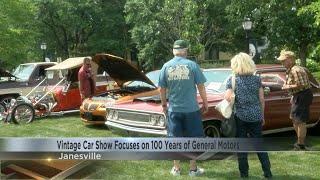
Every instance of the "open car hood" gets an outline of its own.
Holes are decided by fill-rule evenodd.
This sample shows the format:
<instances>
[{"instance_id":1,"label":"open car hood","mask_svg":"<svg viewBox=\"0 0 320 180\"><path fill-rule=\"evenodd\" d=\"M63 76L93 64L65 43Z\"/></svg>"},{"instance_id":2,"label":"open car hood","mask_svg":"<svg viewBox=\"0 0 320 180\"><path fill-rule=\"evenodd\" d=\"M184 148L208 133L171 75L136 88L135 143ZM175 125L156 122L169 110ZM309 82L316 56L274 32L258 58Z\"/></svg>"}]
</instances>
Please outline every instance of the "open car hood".
<instances>
[{"instance_id":1,"label":"open car hood","mask_svg":"<svg viewBox=\"0 0 320 180\"><path fill-rule=\"evenodd\" d=\"M156 87L153 83L145 74L141 72L129 62L120 57L109 54L98 54L93 57L93 62L94 62L101 68L108 73L111 78L120 86L123 86L124 83L131 81L135 81L135 80L144 82Z\"/></svg>"},{"instance_id":2,"label":"open car hood","mask_svg":"<svg viewBox=\"0 0 320 180\"><path fill-rule=\"evenodd\" d=\"M7 71L4 69L0 68L0 77L13 77L18 79L19 78L13 75L8 71Z\"/></svg>"}]
</instances>

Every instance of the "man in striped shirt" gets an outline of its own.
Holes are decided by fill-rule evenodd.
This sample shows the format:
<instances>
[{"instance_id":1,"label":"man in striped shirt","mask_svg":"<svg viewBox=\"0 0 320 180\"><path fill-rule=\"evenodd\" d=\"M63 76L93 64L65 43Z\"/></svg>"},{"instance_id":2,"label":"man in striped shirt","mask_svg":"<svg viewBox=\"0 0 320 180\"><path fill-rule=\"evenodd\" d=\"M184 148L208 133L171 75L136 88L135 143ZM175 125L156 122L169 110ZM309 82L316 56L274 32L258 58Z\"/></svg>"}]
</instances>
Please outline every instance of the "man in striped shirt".
<instances>
[{"instance_id":1,"label":"man in striped shirt","mask_svg":"<svg viewBox=\"0 0 320 180\"><path fill-rule=\"evenodd\" d=\"M283 65L287 69L286 74L286 82L283 86L282 89L288 90L292 96L290 101L291 107L290 117L293 121L293 125L297 136L297 143L294 144L294 148L297 150L305 150L305 139L307 131L306 123L309 119L309 113L310 105L312 104L313 94L310 88L311 88L310 82L308 76L307 69L295 64L295 54L291 51L282 50L279 57L277 58Z\"/></svg>"}]
</instances>

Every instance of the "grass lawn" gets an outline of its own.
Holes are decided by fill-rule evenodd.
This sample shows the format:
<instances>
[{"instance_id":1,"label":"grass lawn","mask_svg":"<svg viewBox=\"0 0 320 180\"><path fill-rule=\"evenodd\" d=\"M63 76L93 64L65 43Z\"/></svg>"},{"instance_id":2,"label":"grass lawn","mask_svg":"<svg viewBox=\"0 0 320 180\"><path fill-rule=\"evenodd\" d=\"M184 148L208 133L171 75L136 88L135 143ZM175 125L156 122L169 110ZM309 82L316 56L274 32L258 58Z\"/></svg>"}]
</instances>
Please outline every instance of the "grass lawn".
<instances>
[{"instance_id":1,"label":"grass lawn","mask_svg":"<svg viewBox=\"0 0 320 180\"><path fill-rule=\"evenodd\" d=\"M126 136L126 134L114 133L103 126L85 126L80 120L79 116L73 115L74 116L52 117L44 119L36 119L33 123L25 125L1 124L0 129L0 136L3 137L117 137ZM142 161L100 161L86 169L94 173L89 178L98 179L172 179L190 179L188 175L188 161L182 161L182 176L178 177L173 177L168 173L172 166L172 161L166 160L155 161L153 160L146 160ZM319 179L320 175L319 166L320 168L320 152L273 152L269 153L272 166L272 170L274 175L274 179ZM229 160L221 160L199 161L198 165L206 170L205 175L196 179L239 179L239 174L236 160L234 157ZM262 172L259 161L256 155L249 155L250 173L251 179L262 179ZM308 137L308 142L319 149L320 147L320 137Z\"/></svg>"}]
</instances>

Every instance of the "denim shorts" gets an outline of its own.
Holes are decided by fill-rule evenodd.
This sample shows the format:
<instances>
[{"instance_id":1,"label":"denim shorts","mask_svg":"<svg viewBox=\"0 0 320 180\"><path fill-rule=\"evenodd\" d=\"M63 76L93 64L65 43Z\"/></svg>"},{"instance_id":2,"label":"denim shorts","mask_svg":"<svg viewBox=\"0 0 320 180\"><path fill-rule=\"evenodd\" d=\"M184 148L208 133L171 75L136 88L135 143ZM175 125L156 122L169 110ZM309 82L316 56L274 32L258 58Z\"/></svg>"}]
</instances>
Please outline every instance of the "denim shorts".
<instances>
[{"instance_id":1,"label":"denim shorts","mask_svg":"<svg viewBox=\"0 0 320 180\"><path fill-rule=\"evenodd\" d=\"M204 137L204 136L202 121L200 109L199 111L191 112L168 112L168 120L167 133L168 137Z\"/></svg>"}]
</instances>

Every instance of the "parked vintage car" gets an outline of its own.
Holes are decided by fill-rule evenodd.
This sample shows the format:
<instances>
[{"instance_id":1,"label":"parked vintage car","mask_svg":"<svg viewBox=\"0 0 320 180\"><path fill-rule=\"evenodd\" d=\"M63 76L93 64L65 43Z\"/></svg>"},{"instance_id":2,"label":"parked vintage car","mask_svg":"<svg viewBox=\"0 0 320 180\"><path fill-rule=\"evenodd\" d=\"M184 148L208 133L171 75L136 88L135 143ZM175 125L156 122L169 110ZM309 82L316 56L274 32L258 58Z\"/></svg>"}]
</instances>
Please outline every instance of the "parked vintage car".
<instances>
[{"instance_id":1,"label":"parked vintage car","mask_svg":"<svg viewBox=\"0 0 320 180\"><path fill-rule=\"evenodd\" d=\"M11 100L12 99L16 98L21 95L25 95L32 90L33 86L34 87L38 84L44 79L46 75L45 73L45 69L57 64L56 62L36 62L34 63L29 63L21 64L11 73L1 68L0 69L0 102L3 102L7 107Z\"/></svg>"},{"instance_id":2,"label":"parked vintage car","mask_svg":"<svg viewBox=\"0 0 320 180\"><path fill-rule=\"evenodd\" d=\"M166 129L167 121L166 117L162 112L162 108L160 104L160 98L157 102L154 97L149 97L151 98L137 99L128 103L116 104L107 107L107 111L106 124L109 128L113 128L142 133L157 135L166 135L167 133ZM258 65L256 75L261 77L265 95L265 117L266 123L263 128L263 133L267 134L272 133L290 130L292 129L292 123L289 118L290 106L290 96L286 91L282 90L282 86L285 82L285 68L278 65ZM206 136L213 137L221 137L220 125L223 118L219 112L215 110L215 106L223 99L227 79L229 78L232 73L230 69L209 69L204 72L210 83L206 86L209 105L209 112L203 115L204 132ZM310 127L314 126L318 123L320 115L320 90L317 82L313 81L313 86L312 90L314 94L314 99L310 111L310 120L307 126ZM198 94L198 101L200 106L203 104Z\"/></svg>"},{"instance_id":3,"label":"parked vintage car","mask_svg":"<svg viewBox=\"0 0 320 180\"><path fill-rule=\"evenodd\" d=\"M97 96L90 98L85 99L80 107L80 116L82 121L86 124L105 124L106 109L106 105L109 105L122 103L131 102L135 99L141 97L145 97L157 95L156 84L157 84L159 71L153 71L146 74L146 75L138 70L138 69L129 62L122 59L123 58L116 57L112 58L108 58L102 66L112 79L114 79L116 83L119 87L118 89L111 90ZM99 55L94 58L93 61L99 61L99 59L105 59L104 55Z\"/></svg>"},{"instance_id":4,"label":"parked vintage car","mask_svg":"<svg viewBox=\"0 0 320 180\"><path fill-rule=\"evenodd\" d=\"M79 108L82 102L81 101L78 85L78 72L83 63L84 57L78 57L74 58L70 58L56 65L46 69L46 78L41 81L37 86L24 96L19 96L14 103L11 99L10 107L6 108L11 111L11 120L16 123L29 123L33 121L34 117L41 117L56 114L61 114L79 111ZM110 85L115 83L100 67L110 58L115 58L115 56L110 55L106 55L92 63L92 68L96 75L96 95L107 91ZM55 85L50 85L43 88L42 85L49 81L56 81Z\"/></svg>"}]
</instances>

